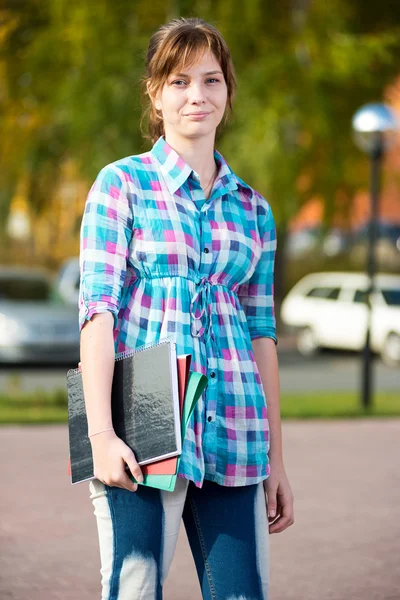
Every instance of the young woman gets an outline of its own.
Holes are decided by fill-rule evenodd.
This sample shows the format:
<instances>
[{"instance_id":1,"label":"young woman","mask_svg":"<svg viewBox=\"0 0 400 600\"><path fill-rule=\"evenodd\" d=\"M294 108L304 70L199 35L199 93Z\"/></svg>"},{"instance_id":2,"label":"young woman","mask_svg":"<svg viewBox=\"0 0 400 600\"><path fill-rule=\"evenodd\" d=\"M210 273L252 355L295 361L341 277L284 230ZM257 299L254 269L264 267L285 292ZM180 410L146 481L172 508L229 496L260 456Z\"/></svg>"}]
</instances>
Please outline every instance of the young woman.
<instances>
[{"instance_id":1,"label":"young woman","mask_svg":"<svg viewBox=\"0 0 400 600\"><path fill-rule=\"evenodd\" d=\"M151 151L117 160L101 169L88 195L82 222L80 258L81 272L80 301L81 361L95 476L89 485L97 523L101 558L102 600L162 599L162 590L174 553L182 516L204 599L267 599L269 586L269 533L281 532L293 523L293 495L283 466L273 291L273 277L276 237L274 220L268 201L237 176L214 146L217 128L230 111L235 89L235 76L230 53L219 31L200 19L176 19L161 28L150 38L145 85L148 102L150 135L153 143ZM110 394L115 353L158 340L175 332L178 354L192 353L192 369L204 373L210 380L192 416L185 439L175 492L165 492L134 483L125 470L126 464L136 480L141 481L141 470L131 449L113 432L110 407Z\"/></svg>"}]
</instances>

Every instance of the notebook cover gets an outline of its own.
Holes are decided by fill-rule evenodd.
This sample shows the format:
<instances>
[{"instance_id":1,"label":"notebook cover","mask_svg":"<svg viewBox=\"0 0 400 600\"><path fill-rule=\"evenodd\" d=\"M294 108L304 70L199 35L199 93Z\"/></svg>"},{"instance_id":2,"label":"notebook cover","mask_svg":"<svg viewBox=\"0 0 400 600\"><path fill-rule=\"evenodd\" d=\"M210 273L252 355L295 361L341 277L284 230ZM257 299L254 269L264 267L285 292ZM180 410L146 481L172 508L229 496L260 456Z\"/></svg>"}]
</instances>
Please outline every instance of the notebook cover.
<instances>
[{"instance_id":1,"label":"notebook cover","mask_svg":"<svg viewBox=\"0 0 400 600\"><path fill-rule=\"evenodd\" d=\"M184 401L190 374L191 356L190 354L186 355L178 356L178 382L180 406L180 417L182 418ZM143 475L155 474L160 475L162 474L167 475L175 474L177 471L178 457L174 457L172 458L166 459L142 466L141 468Z\"/></svg>"},{"instance_id":2,"label":"notebook cover","mask_svg":"<svg viewBox=\"0 0 400 600\"><path fill-rule=\"evenodd\" d=\"M179 409L178 372L175 343L170 337L155 344L148 344L128 353L117 354L115 361L111 403L113 425L117 435L127 443L135 453L137 462L141 465L179 455L181 451L181 424ZM93 461L90 441L88 437L88 427L83 393L82 374L79 369L73 369L67 373L69 438L72 483L93 479Z\"/></svg>"},{"instance_id":3,"label":"notebook cover","mask_svg":"<svg viewBox=\"0 0 400 600\"><path fill-rule=\"evenodd\" d=\"M185 398L182 420L182 443L186 435L186 432L189 421L197 402L208 383L208 378L204 375L200 373L191 371ZM169 491L174 491L177 478L177 474L169 475L151 475L144 475L144 482L138 484ZM177 458L177 471L179 470L179 466L181 455ZM134 482L138 483L132 475L130 477Z\"/></svg>"},{"instance_id":4,"label":"notebook cover","mask_svg":"<svg viewBox=\"0 0 400 600\"><path fill-rule=\"evenodd\" d=\"M191 362L191 354L181 355L177 357L178 367L178 383L180 407L180 417L182 420L183 406L186 392L189 379ZM142 465L141 468L143 474L175 474L177 471L177 457L172 457L174 458L165 459L146 465ZM68 475L71 476L71 463L69 458L68 463ZM80 361L78 364L78 370L80 370Z\"/></svg>"}]
</instances>

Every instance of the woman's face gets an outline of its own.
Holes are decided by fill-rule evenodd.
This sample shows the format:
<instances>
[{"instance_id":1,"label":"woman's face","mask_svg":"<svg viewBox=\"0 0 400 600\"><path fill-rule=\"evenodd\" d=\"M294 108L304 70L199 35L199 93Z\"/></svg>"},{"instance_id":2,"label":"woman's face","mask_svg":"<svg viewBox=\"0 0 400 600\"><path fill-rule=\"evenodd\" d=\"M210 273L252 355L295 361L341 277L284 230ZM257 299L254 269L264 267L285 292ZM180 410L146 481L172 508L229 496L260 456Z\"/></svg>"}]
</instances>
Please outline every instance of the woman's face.
<instances>
[{"instance_id":1,"label":"woman's face","mask_svg":"<svg viewBox=\"0 0 400 600\"><path fill-rule=\"evenodd\" d=\"M225 111L227 100L227 86L220 65L212 52L207 51L199 61L190 67L179 69L179 72L171 72L155 100L155 107L161 111L163 117L165 134L178 135L191 138L196 138L209 135L215 135L215 130L222 119Z\"/></svg>"}]
</instances>

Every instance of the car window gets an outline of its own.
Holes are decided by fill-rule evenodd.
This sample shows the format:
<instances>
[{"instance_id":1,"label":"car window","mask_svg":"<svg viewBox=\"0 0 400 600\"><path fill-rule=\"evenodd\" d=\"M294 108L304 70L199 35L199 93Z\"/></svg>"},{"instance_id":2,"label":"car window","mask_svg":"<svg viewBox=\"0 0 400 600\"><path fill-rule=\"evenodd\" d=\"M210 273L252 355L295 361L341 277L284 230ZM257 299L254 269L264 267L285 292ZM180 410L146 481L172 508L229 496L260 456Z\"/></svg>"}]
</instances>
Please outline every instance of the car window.
<instances>
[{"instance_id":1,"label":"car window","mask_svg":"<svg viewBox=\"0 0 400 600\"><path fill-rule=\"evenodd\" d=\"M15 301L46 301L51 299L51 285L44 279L36 279L30 278L25 279L22 277L0 277L0 300Z\"/></svg>"},{"instance_id":2,"label":"car window","mask_svg":"<svg viewBox=\"0 0 400 600\"><path fill-rule=\"evenodd\" d=\"M367 304L368 300L368 292L365 290L356 290L354 297L354 302L359 303Z\"/></svg>"},{"instance_id":3,"label":"car window","mask_svg":"<svg viewBox=\"0 0 400 600\"><path fill-rule=\"evenodd\" d=\"M328 299L336 300L338 298L340 291L339 287L335 288L329 287L315 287L310 290L306 295L308 297Z\"/></svg>"},{"instance_id":4,"label":"car window","mask_svg":"<svg viewBox=\"0 0 400 600\"><path fill-rule=\"evenodd\" d=\"M391 306L400 306L400 290L398 289L382 289L381 291L386 303Z\"/></svg>"}]
</instances>

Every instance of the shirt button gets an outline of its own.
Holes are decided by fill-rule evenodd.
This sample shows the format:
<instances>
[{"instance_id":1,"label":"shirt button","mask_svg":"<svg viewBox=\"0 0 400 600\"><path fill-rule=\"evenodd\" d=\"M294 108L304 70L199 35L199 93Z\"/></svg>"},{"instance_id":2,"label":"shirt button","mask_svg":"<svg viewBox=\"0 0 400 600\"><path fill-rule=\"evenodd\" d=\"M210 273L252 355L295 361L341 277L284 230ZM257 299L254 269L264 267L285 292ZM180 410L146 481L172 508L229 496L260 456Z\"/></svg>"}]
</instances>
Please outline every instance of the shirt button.
<instances>
[{"instance_id":1,"label":"shirt button","mask_svg":"<svg viewBox=\"0 0 400 600\"><path fill-rule=\"evenodd\" d=\"M212 417L210 415L207 420L209 421L207 422L211 422L212 421Z\"/></svg>"},{"instance_id":2,"label":"shirt button","mask_svg":"<svg viewBox=\"0 0 400 600\"><path fill-rule=\"evenodd\" d=\"M215 372L212 371L210 374L210 377L214 378L215 376Z\"/></svg>"},{"instance_id":3,"label":"shirt button","mask_svg":"<svg viewBox=\"0 0 400 600\"><path fill-rule=\"evenodd\" d=\"M204 252L207 253L209 253L209 248L205 247L207 248L204 248Z\"/></svg>"}]
</instances>

